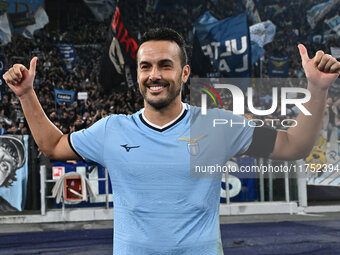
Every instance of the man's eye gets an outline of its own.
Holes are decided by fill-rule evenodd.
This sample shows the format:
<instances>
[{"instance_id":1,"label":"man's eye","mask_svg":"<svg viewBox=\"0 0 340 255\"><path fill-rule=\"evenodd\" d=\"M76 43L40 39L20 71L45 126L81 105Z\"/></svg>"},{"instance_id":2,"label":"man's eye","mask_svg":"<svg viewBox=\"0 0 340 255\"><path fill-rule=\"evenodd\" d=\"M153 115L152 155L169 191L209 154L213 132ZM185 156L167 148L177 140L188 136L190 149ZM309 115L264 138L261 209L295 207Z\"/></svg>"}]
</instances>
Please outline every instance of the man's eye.
<instances>
[{"instance_id":1,"label":"man's eye","mask_svg":"<svg viewBox=\"0 0 340 255\"><path fill-rule=\"evenodd\" d=\"M140 67L142 68L140 69L145 69L149 66L144 65Z\"/></svg>"},{"instance_id":2,"label":"man's eye","mask_svg":"<svg viewBox=\"0 0 340 255\"><path fill-rule=\"evenodd\" d=\"M8 165L6 163L2 162L1 161L1 165L0 163L2 169L7 171L8 169Z\"/></svg>"}]
</instances>

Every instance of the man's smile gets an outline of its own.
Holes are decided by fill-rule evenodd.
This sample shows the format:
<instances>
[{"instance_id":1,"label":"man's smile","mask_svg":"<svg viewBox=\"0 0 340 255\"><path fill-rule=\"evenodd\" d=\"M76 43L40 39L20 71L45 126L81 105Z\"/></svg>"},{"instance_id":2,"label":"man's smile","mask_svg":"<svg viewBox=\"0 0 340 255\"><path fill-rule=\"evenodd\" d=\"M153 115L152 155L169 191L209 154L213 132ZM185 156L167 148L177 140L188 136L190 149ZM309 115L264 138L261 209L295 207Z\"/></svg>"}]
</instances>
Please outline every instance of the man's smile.
<instances>
[{"instance_id":1,"label":"man's smile","mask_svg":"<svg viewBox=\"0 0 340 255\"><path fill-rule=\"evenodd\" d=\"M157 82L151 82L153 83L149 82L145 84L145 85L150 93L153 94L157 94L161 93L164 89L170 85L169 83L160 81L155 81Z\"/></svg>"}]
</instances>

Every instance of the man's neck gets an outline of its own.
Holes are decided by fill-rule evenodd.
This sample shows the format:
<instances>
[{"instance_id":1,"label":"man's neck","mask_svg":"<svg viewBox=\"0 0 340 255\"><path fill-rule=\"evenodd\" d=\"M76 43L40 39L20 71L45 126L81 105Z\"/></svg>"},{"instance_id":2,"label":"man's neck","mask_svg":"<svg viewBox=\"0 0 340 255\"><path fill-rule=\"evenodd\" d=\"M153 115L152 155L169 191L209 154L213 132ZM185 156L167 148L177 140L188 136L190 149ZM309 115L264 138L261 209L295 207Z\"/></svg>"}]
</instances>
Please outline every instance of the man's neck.
<instances>
[{"instance_id":1,"label":"man's neck","mask_svg":"<svg viewBox=\"0 0 340 255\"><path fill-rule=\"evenodd\" d=\"M178 117L182 110L183 106L183 105L180 100L175 102L175 99L169 106L163 109L159 110L154 109L154 108L145 102L145 106L144 115L147 120L153 124L159 126L163 126L172 121L177 117Z\"/></svg>"}]
</instances>

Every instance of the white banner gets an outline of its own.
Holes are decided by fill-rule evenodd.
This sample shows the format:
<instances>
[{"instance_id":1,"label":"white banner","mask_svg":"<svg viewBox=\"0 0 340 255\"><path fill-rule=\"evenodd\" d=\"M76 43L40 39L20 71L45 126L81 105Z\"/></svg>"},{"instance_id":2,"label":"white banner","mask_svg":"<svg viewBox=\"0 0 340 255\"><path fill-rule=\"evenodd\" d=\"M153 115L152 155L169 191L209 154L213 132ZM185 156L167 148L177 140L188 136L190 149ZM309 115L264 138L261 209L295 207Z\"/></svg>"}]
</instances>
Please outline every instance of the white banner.
<instances>
[{"instance_id":1,"label":"white banner","mask_svg":"<svg viewBox=\"0 0 340 255\"><path fill-rule=\"evenodd\" d=\"M4 14L0 16L0 42L2 46L3 46L11 42L11 32L8 20L7 13L4 13Z\"/></svg>"},{"instance_id":2,"label":"white banner","mask_svg":"<svg viewBox=\"0 0 340 255\"><path fill-rule=\"evenodd\" d=\"M88 93L86 92L78 92L77 95L78 100L87 100L88 98Z\"/></svg>"},{"instance_id":3,"label":"white banner","mask_svg":"<svg viewBox=\"0 0 340 255\"><path fill-rule=\"evenodd\" d=\"M47 14L44 8L40 7L35 11L34 16L35 20L35 24L27 26L22 33L23 36L30 39L33 39L33 35L35 31L40 29L44 27L45 25L49 23L49 19Z\"/></svg>"}]
</instances>

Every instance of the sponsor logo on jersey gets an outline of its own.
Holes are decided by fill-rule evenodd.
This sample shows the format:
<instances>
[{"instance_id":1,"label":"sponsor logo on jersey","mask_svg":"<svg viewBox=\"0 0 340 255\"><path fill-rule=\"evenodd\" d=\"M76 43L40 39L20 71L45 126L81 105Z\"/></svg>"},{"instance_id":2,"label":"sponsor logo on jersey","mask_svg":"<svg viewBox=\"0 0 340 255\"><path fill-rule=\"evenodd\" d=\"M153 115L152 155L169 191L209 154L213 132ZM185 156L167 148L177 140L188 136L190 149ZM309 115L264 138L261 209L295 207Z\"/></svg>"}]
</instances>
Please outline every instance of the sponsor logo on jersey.
<instances>
[{"instance_id":1,"label":"sponsor logo on jersey","mask_svg":"<svg viewBox=\"0 0 340 255\"><path fill-rule=\"evenodd\" d=\"M139 148L141 146L128 146L128 144L124 144L126 145L119 145L127 150L126 151L126 152L130 152L130 150L135 148Z\"/></svg>"}]
</instances>

